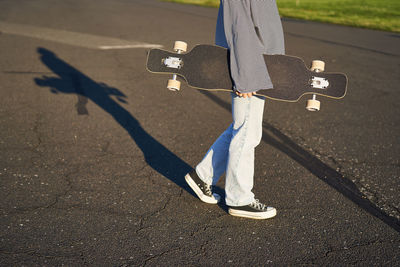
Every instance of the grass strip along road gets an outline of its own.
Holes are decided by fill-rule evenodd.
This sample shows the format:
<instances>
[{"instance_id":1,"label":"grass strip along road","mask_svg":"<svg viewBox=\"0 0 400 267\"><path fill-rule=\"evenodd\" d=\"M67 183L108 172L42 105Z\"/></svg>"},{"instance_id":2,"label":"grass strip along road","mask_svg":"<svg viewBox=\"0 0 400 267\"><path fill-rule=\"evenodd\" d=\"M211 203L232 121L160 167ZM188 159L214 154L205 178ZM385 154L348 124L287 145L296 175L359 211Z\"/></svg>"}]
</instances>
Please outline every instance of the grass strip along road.
<instances>
[{"instance_id":1,"label":"grass strip along road","mask_svg":"<svg viewBox=\"0 0 400 267\"><path fill-rule=\"evenodd\" d=\"M276 0L282 17L292 18L331 23L349 26L359 27L380 30L395 32L400 32L400 0ZM166 1L214 7L218 7L220 0L163 0Z\"/></svg>"}]
</instances>

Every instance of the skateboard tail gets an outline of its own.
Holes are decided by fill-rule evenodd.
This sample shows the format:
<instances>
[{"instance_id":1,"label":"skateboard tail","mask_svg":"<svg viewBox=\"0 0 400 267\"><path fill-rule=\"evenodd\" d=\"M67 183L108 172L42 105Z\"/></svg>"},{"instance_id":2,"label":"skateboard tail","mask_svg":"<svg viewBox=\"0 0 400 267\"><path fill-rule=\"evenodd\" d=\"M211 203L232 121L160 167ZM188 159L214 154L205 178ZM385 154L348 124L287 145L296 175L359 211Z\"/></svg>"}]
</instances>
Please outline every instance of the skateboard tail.
<instances>
[{"instance_id":1,"label":"skateboard tail","mask_svg":"<svg viewBox=\"0 0 400 267\"><path fill-rule=\"evenodd\" d=\"M210 45L197 45L189 52L185 54L178 54L160 49L151 49L148 55L146 67L149 72L155 73L174 74L178 75L186 81L189 86L197 89L216 90L224 90L228 91L232 90L232 82L229 70L228 60L229 56L228 50L221 47ZM174 63L170 63L175 60L176 61L181 61L178 68L174 68Z\"/></svg>"},{"instance_id":2,"label":"skateboard tail","mask_svg":"<svg viewBox=\"0 0 400 267\"><path fill-rule=\"evenodd\" d=\"M291 102L297 102L302 96L310 94L319 95L336 99L344 98L347 90L347 76L341 73L318 72L313 72L309 70L302 59L297 57L284 55L264 55L264 59L274 88L266 90L260 90L259 93L275 100L283 100Z\"/></svg>"}]
</instances>

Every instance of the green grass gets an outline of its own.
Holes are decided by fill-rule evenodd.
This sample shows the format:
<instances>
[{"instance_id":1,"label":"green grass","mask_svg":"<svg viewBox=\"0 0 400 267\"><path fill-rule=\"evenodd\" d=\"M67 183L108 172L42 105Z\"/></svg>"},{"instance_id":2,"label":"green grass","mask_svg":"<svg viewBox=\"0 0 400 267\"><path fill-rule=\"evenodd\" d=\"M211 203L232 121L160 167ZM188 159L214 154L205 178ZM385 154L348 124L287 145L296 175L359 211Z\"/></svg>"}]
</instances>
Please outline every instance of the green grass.
<instances>
[{"instance_id":1,"label":"green grass","mask_svg":"<svg viewBox=\"0 0 400 267\"><path fill-rule=\"evenodd\" d=\"M302 19L323 22L380 30L395 32L400 33L400 0L277 0L280 14L284 17ZM219 6L219 0L163 0L166 1L215 7Z\"/></svg>"}]
</instances>

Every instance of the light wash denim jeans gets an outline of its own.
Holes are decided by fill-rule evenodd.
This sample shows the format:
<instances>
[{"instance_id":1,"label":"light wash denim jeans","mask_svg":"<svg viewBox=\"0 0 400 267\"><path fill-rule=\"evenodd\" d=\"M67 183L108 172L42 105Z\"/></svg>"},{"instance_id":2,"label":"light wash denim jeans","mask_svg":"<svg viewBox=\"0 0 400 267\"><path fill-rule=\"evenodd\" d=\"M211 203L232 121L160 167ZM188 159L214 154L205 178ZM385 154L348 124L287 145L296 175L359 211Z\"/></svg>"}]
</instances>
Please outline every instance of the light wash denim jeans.
<instances>
[{"instance_id":1,"label":"light wash denim jeans","mask_svg":"<svg viewBox=\"0 0 400 267\"><path fill-rule=\"evenodd\" d=\"M254 195L252 191L254 176L254 157L255 147L260 143L262 135L262 122L265 98L257 96L253 96L249 98L240 97L232 92L232 112L233 122L220 136L210 148L201 162L196 167L196 171L198 175L205 183L215 185L223 173L226 172L225 190L226 194L226 204L229 206L242 206L247 205L254 201Z\"/></svg>"}]
</instances>

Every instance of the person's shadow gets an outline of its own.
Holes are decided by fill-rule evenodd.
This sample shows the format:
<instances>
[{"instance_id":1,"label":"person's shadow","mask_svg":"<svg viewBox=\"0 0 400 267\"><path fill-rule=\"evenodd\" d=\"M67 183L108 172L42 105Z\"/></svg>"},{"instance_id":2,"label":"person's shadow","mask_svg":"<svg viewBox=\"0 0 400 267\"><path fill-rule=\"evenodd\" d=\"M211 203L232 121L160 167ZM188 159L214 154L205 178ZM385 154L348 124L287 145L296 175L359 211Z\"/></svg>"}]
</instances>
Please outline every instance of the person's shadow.
<instances>
[{"instance_id":1,"label":"person's shadow","mask_svg":"<svg viewBox=\"0 0 400 267\"><path fill-rule=\"evenodd\" d=\"M125 129L143 153L146 163L156 171L193 195L193 193L184 180L184 175L192 169L192 167L174 154L154 138L142 128L138 120L127 111L116 101L111 97L114 96L120 103L126 103L126 97L120 90L110 87L105 84L96 82L81 72L58 57L52 52L44 48L38 48L38 52L41 60L48 68L54 72L59 77L49 77L45 76L34 79L36 84L43 87L50 87L51 92L55 93L74 94L78 96L77 110L79 114L89 114L85 106L89 99L108 113Z\"/></svg>"}]
</instances>

